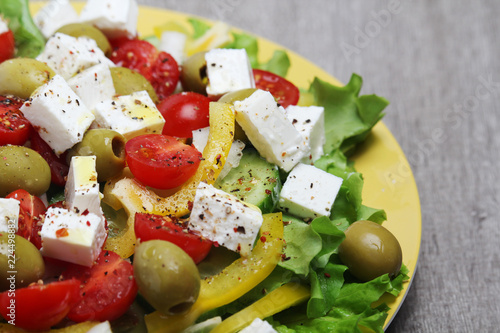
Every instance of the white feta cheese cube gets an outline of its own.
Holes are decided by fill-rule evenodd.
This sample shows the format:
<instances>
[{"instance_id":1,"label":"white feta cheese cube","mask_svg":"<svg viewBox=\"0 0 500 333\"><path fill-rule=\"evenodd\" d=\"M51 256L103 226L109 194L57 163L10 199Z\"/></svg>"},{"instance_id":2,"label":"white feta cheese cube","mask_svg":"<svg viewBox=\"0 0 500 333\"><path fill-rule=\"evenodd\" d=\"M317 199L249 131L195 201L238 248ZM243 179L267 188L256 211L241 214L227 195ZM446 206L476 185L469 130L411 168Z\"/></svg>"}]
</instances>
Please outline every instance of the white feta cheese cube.
<instances>
[{"instance_id":1,"label":"white feta cheese cube","mask_svg":"<svg viewBox=\"0 0 500 333\"><path fill-rule=\"evenodd\" d=\"M330 216L331 210L342 183L342 178L333 175L311 165L299 163L292 170L289 174L281 190L278 206L285 212L304 218L314 218L322 216Z\"/></svg>"},{"instance_id":2,"label":"white feta cheese cube","mask_svg":"<svg viewBox=\"0 0 500 333\"><path fill-rule=\"evenodd\" d=\"M310 148L310 154L301 160L302 163L311 164L323 155L323 146L326 141L324 125L324 108L319 106L309 106L305 107L301 106L291 105L286 108L286 115L287 117L303 137Z\"/></svg>"},{"instance_id":3,"label":"white feta cheese cube","mask_svg":"<svg viewBox=\"0 0 500 333\"><path fill-rule=\"evenodd\" d=\"M99 185L97 180L96 163L96 156L74 156L71 160L67 180L65 187L65 195L66 205L69 210L74 210L81 213L86 211L100 216L104 216L100 204L100 199Z\"/></svg>"},{"instance_id":4,"label":"white feta cheese cube","mask_svg":"<svg viewBox=\"0 0 500 333\"><path fill-rule=\"evenodd\" d=\"M69 0L51 0L34 15L33 20L43 35L47 39L61 27L71 23L75 23L79 21L79 17Z\"/></svg>"},{"instance_id":5,"label":"white feta cheese cube","mask_svg":"<svg viewBox=\"0 0 500 333\"><path fill-rule=\"evenodd\" d=\"M186 56L185 48L186 46L187 36L183 33L175 31L164 31L161 35L159 50L169 53L176 61L178 65L181 65L184 60Z\"/></svg>"},{"instance_id":6,"label":"white feta cheese cube","mask_svg":"<svg viewBox=\"0 0 500 333\"><path fill-rule=\"evenodd\" d=\"M98 64L86 69L72 77L67 81L72 90L78 95L86 106L91 110L92 110L97 103L111 99L116 94L109 66L102 64Z\"/></svg>"},{"instance_id":7,"label":"white feta cheese cube","mask_svg":"<svg viewBox=\"0 0 500 333\"><path fill-rule=\"evenodd\" d=\"M4 34L2 33L9 31L8 23L4 18L0 16L0 34Z\"/></svg>"},{"instance_id":8,"label":"white feta cheese cube","mask_svg":"<svg viewBox=\"0 0 500 333\"><path fill-rule=\"evenodd\" d=\"M78 73L85 69L101 63L111 66L115 66L113 62L105 56L103 52L97 45L95 40L85 37L74 37L60 33L55 33L47 42L44 50L36 59L47 64L51 68L65 79L68 79Z\"/></svg>"},{"instance_id":9,"label":"white feta cheese cube","mask_svg":"<svg viewBox=\"0 0 500 333\"><path fill-rule=\"evenodd\" d=\"M209 51L205 54L205 58L207 66L207 72L208 84L206 90L208 95L215 98L221 96L226 93L248 88L255 88L255 84L253 72L245 49L214 49Z\"/></svg>"},{"instance_id":10,"label":"white feta cheese cube","mask_svg":"<svg viewBox=\"0 0 500 333\"><path fill-rule=\"evenodd\" d=\"M242 157L242 152L245 147L245 143L240 140L235 140L232 144L225 163L224 166L219 175L218 178L222 179L228 174L231 169L238 166ZM193 135L192 145L199 151L203 153L204 148L208 142L209 130L210 130L209 126L204 128L192 131Z\"/></svg>"},{"instance_id":11,"label":"white feta cheese cube","mask_svg":"<svg viewBox=\"0 0 500 333\"><path fill-rule=\"evenodd\" d=\"M86 23L92 24L98 28L109 38L125 37L132 38L137 37L137 27L139 8L136 0L88 0L80 15L80 21Z\"/></svg>"},{"instance_id":12,"label":"white feta cheese cube","mask_svg":"<svg viewBox=\"0 0 500 333\"><path fill-rule=\"evenodd\" d=\"M142 134L151 134L156 133L161 134L165 123L165 120L146 91L141 91L128 95L120 96L99 103L94 107L95 121L91 128L105 128L114 130L122 134L127 140Z\"/></svg>"},{"instance_id":13,"label":"white feta cheese cube","mask_svg":"<svg viewBox=\"0 0 500 333\"><path fill-rule=\"evenodd\" d=\"M104 321L106 322L102 322L94 326L89 330L85 333L112 333L111 325L110 325L109 321Z\"/></svg>"},{"instance_id":14,"label":"white feta cheese cube","mask_svg":"<svg viewBox=\"0 0 500 333\"><path fill-rule=\"evenodd\" d=\"M18 228L18 222L20 210L20 203L18 200L11 198L0 198L0 232L7 232L12 231L17 232Z\"/></svg>"},{"instance_id":15,"label":"white feta cheese cube","mask_svg":"<svg viewBox=\"0 0 500 333\"><path fill-rule=\"evenodd\" d=\"M206 238L233 251L239 252L243 256L247 256L250 254L263 222L262 214L259 208L239 200L235 197L220 190L211 185L201 182L197 188L189 221L189 229L196 231Z\"/></svg>"},{"instance_id":16,"label":"white feta cheese cube","mask_svg":"<svg viewBox=\"0 0 500 333\"><path fill-rule=\"evenodd\" d=\"M310 153L310 149L303 137L287 118L285 114L284 108L278 105L271 93L261 90L257 90L250 96L244 100L235 102L236 120L242 128L253 145L266 160L277 165L286 172L290 171L295 165Z\"/></svg>"},{"instance_id":17,"label":"white feta cheese cube","mask_svg":"<svg viewBox=\"0 0 500 333\"><path fill-rule=\"evenodd\" d=\"M24 104L21 109L24 115L37 130L43 140L46 141L56 154L59 155L82 140L85 132L90 126L94 119L94 115L92 113L72 90L64 79L59 75L55 75L49 82L38 88Z\"/></svg>"},{"instance_id":18,"label":"white feta cheese cube","mask_svg":"<svg viewBox=\"0 0 500 333\"><path fill-rule=\"evenodd\" d=\"M105 228L105 220L100 216L90 213L84 215L63 208L49 207L45 214L45 219L41 231L42 246L41 251L44 256L49 257L89 267L92 265L99 255L107 235Z\"/></svg>"},{"instance_id":19,"label":"white feta cheese cube","mask_svg":"<svg viewBox=\"0 0 500 333\"><path fill-rule=\"evenodd\" d=\"M240 331L238 332L241 333L253 333L257 332L262 333L275 333L277 332L272 326L270 323L259 318L256 318L251 324Z\"/></svg>"}]
</instances>

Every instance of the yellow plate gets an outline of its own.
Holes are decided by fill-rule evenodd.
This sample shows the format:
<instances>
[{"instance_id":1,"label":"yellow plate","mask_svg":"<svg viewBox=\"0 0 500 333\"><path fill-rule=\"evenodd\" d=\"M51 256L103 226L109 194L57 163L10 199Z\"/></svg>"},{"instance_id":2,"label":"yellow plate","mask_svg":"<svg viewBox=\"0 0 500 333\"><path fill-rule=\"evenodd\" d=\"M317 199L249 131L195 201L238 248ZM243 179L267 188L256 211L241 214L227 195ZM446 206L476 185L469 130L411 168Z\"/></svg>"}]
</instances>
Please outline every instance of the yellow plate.
<instances>
[{"instance_id":1,"label":"yellow plate","mask_svg":"<svg viewBox=\"0 0 500 333\"><path fill-rule=\"evenodd\" d=\"M356 169L363 174L365 182L363 193L363 203L368 206L376 208L382 208L387 212L388 220L383 225L396 236L402 247L404 264L409 268L410 281L406 283L402 292L397 298L386 294L383 299L390 307L389 314L385 324L385 329L394 317L405 298L414 276L417 264L421 239L421 213L418 192L410 166L401 148L389 130L383 123L379 122L374 128L372 133L354 157ZM307 60L292 51L286 50L292 63L287 78L298 86L307 88L314 77L336 84L341 84L338 80ZM191 15L156 8L141 6L139 15L138 26L141 36L146 36L154 34L154 27L164 24L170 20L185 22ZM259 37L259 58L264 59L269 59L275 51L284 47ZM36 13L44 3L36 2L30 4L31 13ZM82 3L74 3L76 10L82 9Z\"/></svg>"}]
</instances>

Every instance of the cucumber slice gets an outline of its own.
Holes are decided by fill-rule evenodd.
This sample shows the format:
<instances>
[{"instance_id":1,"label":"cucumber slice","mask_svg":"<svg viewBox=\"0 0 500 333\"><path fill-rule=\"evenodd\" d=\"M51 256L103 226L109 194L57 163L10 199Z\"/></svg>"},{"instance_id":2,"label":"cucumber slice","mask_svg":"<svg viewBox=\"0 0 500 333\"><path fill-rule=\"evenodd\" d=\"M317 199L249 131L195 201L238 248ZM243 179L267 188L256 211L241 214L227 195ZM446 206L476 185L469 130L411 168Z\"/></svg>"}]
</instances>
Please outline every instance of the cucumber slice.
<instances>
[{"instance_id":1,"label":"cucumber slice","mask_svg":"<svg viewBox=\"0 0 500 333\"><path fill-rule=\"evenodd\" d=\"M238 167L233 168L223 179L217 181L214 186L222 190L235 196L241 200L254 205L260 208L263 214L272 212L276 207L279 197L279 193L281 189L281 182L278 167L262 158L254 148L247 148L243 150L243 155Z\"/></svg>"}]
</instances>

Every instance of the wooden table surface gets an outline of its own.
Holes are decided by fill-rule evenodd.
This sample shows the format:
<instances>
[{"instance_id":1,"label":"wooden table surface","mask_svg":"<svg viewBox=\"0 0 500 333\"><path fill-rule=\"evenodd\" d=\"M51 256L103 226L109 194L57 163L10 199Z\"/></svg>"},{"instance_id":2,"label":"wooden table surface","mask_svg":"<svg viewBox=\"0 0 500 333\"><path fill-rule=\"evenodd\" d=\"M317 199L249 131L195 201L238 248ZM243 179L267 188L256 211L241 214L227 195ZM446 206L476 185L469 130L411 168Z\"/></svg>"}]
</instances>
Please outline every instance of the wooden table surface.
<instances>
[{"instance_id":1,"label":"wooden table surface","mask_svg":"<svg viewBox=\"0 0 500 333\"><path fill-rule=\"evenodd\" d=\"M422 239L419 267L404 304L386 332L492 332L500 328L500 257L499 170L500 126L499 122L500 64L498 60L500 48L500 1L428 0L424 1L252 0L181 1L139 0L143 4L172 9L221 20L279 43L315 63L345 83L354 71L364 77L363 93L375 93L391 100L384 120L404 150L412 168L419 189L422 211Z\"/></svg>"},{"instance_id":2,"label":"wooden table surface","mask_svg":"<svg viewBox=\"0 0 500 333\"><path fill-rule=\"evenodd\" d=\"M499 165L500 129L498 112L500 99L500 33L500 1L430 0L417 1L263 0L216 0L212 1L190 0L137 0L140 4L172 9L226 22L279 43L305 57L345 83L354 71L364 77L363 93L376 93L392 101L384 120L407 155L419 189L422 211L422 239L418 270L405 302L386 332L494 332L500 327L500 260Z\"/></svg>"}]
</instances>

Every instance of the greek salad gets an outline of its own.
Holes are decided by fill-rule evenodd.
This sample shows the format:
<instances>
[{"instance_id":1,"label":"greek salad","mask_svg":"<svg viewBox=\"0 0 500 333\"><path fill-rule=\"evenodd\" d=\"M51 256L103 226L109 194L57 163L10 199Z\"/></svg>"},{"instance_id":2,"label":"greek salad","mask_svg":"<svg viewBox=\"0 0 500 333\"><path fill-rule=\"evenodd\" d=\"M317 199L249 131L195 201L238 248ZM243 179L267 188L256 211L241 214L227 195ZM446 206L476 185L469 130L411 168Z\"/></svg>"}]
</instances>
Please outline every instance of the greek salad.
<instances>
[{"instance_id":1,"label":"greek salad","mask_svg":"<svg viewBox=\"0 0 500 333\"><path fill-rule=\"evenodd\" d=\"M355 73L343 88L314 77L309 87L299 87L285 78L291 63L286 51L276 50L270 59L261 60L257 37L233 30L224 23L192 18L185 22L168 21L156 27L154 36L142 36L136 27L141 10L135 0L87 0L79 14L68 0L50 0L32 17L27 0L2 0L0 7L0 315L0 331L117 332L383 332L388 308L380 299L385 294L399 295L408 277L398 240L381 224L387 219L384 210L362 204L363 177L348 158L381 118L388 101L376 95L360 95L362 79Z\"/></svg>"}]
</instances>

